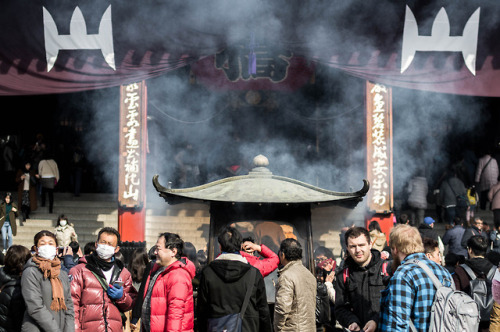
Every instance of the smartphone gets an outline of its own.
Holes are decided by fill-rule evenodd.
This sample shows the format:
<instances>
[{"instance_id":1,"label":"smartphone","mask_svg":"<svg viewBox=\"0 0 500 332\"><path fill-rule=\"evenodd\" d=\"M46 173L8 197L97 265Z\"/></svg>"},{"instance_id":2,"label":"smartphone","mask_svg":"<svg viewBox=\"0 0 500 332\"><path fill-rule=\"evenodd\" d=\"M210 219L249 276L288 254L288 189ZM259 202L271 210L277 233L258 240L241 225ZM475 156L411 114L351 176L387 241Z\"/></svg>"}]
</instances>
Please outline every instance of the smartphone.
<instances>
[{"instance_id":1,"label":"smartphone","mask_svg":"<svg viewBox=\"0 0 500 332\"><path fill-rule=\"evenodd\" d=\"M57 250L58 254L63 254L64 248L65 247L58 247L58 252Z\"/></svg>"},{"instance_id":2,"label":"smartphone","mask_svg":"<svg viewBox=\"0 0 500 332\"><path fill-rule=\"evenodd\" d=\"M115 286L122 287L124 283L123 281L116 281L112 284Z\"/></svg>"}]
</instances>

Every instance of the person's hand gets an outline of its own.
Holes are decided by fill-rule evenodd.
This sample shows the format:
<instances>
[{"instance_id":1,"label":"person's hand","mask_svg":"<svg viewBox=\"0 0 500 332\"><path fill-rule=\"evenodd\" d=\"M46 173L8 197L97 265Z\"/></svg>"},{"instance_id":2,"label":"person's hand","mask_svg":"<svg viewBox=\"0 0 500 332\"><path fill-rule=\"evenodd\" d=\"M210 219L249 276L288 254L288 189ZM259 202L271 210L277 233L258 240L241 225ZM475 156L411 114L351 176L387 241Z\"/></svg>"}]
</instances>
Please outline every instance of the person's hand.
<instances>
[{"instance_id":1,"label":"person's hand","mask_svg":"<svg viewBox=\"0 0 500 332\"><path fill-rule=\"evenodd\" d=\"M82 251L81 248L79 248L77 254L80 258L84 256Z\"/></svg>"},{"instance_id":2,"label":"person's hand","mask_svg":"<svg viewBox=\"0 0 500 332\"><path fill-rule=\"evenodd\" d=\"M381 254L381 259L386 260L390 257L389 253L386 251L382 251Z\"/></svg>"},{"instance_id":3,"label":"person's hand","mask_svg":"<svg viewBox=\"0 0 500 332\"><path fill-rule=\"evenodd\" d=\"M109 285L109 287L107 291L108 296L112 299L114 300L118 300L122 298L123 294L123 288L122 286L114 285Z\"/></svg>"},{"instance_id":4,"label":"person's hand","mask_svg":"<svg viewBox=\"0 0 500 332\"><path fill-rule=\"evenodd\" d=\"M322 267L325 271L330 272L333 270L334 265L334 261L332 260L327 260L323 267Z\"/></svg>"},{"instance_id":5,"label":"person's hand","mask_svg":"<svg viewBox=\"0 0 500 332\"><path fill-rule=\"evenodd\" d=\"M327 274L325 281L326 282L331 282L333 285L333 282L335 278L335 274L334 273L331 273Z\"/></svg>"},{"instance_id":6,"label":"person's hand","mask_svg":"<svg viewBox=\"0 0 500 332\"><path fill-rule=\"evenodd\" d=\"M377 323L375 321L371 320L367 322L363 329L366 332L375 332L377 328Z\"/></svg>"},{"instance_id":7,"label":"person's hand","mask_svg":"<svg viewBox=\"0 0 500 332\"><path fill-rule=\"evenodd\" d=\"M14 207L12 207L12 211L15 212L17 212L17 209Z\"/></svg>"},{"instance_id":8,"label":"person's hand","mask_svg":"<svg viewBox=\"0 0 500 332\"><path fill-rule=\"evenodd\" d=\"M40 175L39 174L35 174L35 177L39 179L40 177Z\"/></svg>"},{"instance_id":9,"label":"person's hand","mask_svg":"<svg viewBox=\"0 0 500 332\"><path fill-rule=\"evenodd\" d=\"M245 252L252 253L255 251L260 252L261 250L261 246L249 241L245 241L242 245L242 248Z\"/></svg>"},{"instance_id":10,"label":"person's hand","mask_svg":"<svg viewBox=\"0 0 500 332\"><path fill-rule=\"evenodd\" d=\"M73 251L71 247L70 246L66 246L65 248L64 246L63 252L63 256L69 255L73 256Z\"/></svg>"},{"instance_id":11,"label":"person's hand","mask_svg":"<svg viewBox=\"0 0 500 332\"><path fill-rule=\"evenodd\" d=\"M134 331L139 327L135 324L130 323L130 327L131 331Z\"/></svg>"},{"instance_id":12,"label":"person's hand","mask_svg":"<svg viewBox=\"0 0 500 332\"><path fill-rule=\"evenodd\" d=\"M349 331L360 331L360 328L358 324L357 323L353 323L349 325L348 328Z\"/></svg>"},{"instance_id":13,"label":"person's hand","mask_svg":"<svg viewBox=\"0 0 500 332\"><path fill-rule=\"evenodd\" d=\"M20 178L22 180L23 180L27 177L25 175L21 175Z\"/></svg>"}]
</instances>

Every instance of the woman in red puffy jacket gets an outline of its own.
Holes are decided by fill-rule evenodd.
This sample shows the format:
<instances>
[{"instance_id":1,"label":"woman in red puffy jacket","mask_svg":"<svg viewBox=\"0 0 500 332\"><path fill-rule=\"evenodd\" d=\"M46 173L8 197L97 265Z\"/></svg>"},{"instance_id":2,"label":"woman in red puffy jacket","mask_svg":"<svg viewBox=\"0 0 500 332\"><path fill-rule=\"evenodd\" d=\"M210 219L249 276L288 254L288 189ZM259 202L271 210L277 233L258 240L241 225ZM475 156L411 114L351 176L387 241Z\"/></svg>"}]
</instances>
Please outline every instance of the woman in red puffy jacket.
<instances>
[{"instance_id":1,"label":"woman in red puffy jacket","mask_svg":"<svg viewBox=\"0 0 500 332\"><path fill-rule=\"evenodd\" d=\"M195 275L195 267L193 263L186 258L182 256L182 250L184 243L180 237L176 234L170 233L162 233L158 239L155 252L157 256L156 264L153 267L147 279L146 284L141 321L142 328L141 331L151 332L176 331L193 331L194 327L194 310L192 280Z\"/></svg>"}]
</instances>

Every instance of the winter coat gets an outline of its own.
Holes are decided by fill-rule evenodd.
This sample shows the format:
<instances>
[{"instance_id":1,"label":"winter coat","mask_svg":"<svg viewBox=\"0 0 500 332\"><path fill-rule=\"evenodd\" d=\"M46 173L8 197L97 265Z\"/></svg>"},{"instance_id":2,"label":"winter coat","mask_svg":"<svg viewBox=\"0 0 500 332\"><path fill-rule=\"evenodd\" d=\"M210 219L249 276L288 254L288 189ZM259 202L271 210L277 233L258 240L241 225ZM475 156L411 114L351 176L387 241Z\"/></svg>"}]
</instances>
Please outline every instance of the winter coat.
<instances>
[{"instance_id":1,"label":"winter coat","mask_svg":"<svg viewBox=\"0 0 500 332\"><path fill-rule=\"evenodd\" d=\"M488 193L488 199L491 203L491 209L493 210L500 209L500 181L493 186L491 188Z\"/></svg>"},{"instance_id":2,"label":"winter coat","mask_svg":"<svg viewBox=\"0 0 500 332\"><path fill-rule=\"evenodd\" d=\"M36 173L35 169L30 169L29 173L30 175L29 195L30 205L30 211L34 211L37 209L37 205L36 182L36 176L35 178ZM20 179L24 172L23 170L18 170L16 177L16 181L18 184L18 206L21 207L22 205L22 196L24 189L24 180Z\"/></svg>"},{"instance_id":3,"label":"winter coat","mask_svg":"<svg viewBox=\"0 0 500 332\"><path fill-rule=\"evenodd\" d=\"M0 271L0 332L15 332L20 331L25 311L25 305L21 290L21 275L13 275L7 274L3 266Z\"/></svg>"},{"instance_id":4,"label":"winter coat","mask_svg":"<svg viewBox=\"0 0 500 332\"><path fill-rule=\"evenodd\" d=\"M452 228L446 231L444 235L442 240L444 245L449 245L448 251L457 255L461 255L467 257L468 254L466 248L462 247L461 242L465 229L462 225L457 225Z\"/></svg>"},{"instance_id":5,"label":"winter coat","mask_svg":"<svg viewBox=\"0 0 500 332\"><path fill-rule=\"evenodd\" d=\"M410 180L407 191L409 195L408 199L408 203L412 208L423 209L427 209L427 201L428 185L426 177L415 177Z\"/></svg>"},{"instance_id":6,"label":"winter coat","mask_svg":"<svg viewBox=\"0 0 500 332\"><path fill-rule=\"evenodd\" d=\"M271 322L266 296L266 292L263 278L260 273L255 273L255 280L249 280L250 275L250 270L255 268L248 264L247 260L238 254L222 254L202 270L198 292L197 304L198 326L200 332L207 332L207 323L209 318L215 318L227 315L241 312L241 309L249 283L253 282L254 286L251 295L248 307L247 306L242 324L242 332L268 332L272 331Z\"/></svg>"},{"instance_id":7,"label":"winter coat","mask_svg":"<svg viewBox=\"0 0 500 332\"><path fill-rule=\"evenodd\" d=\"M418 229L423 241L424 237L430 238L436 241L440 241L438 239L439 237L435 230L430 226L424 223L418 227Z\"/></svg>"},{"instance_id":8,"label":"winter coat","mask_svg":"<svg viewBox=\"0 0 500 332\"><path fill-rule=\"evenodd\" d=\"M72 278L71 287L71 293L75 309L75 328L77 332L81 331L98 332L122 332L122 320L120 312L125 312L129 310L133 307L137 294L136 290L132 287L132 278L129 272L120 261L116 260L110 284L113 284L119 277L124 282L123 287L123 295L121 299L114 301L110 299L96 277L92 272L102 274L101 270L95 265L93 256L86 256L80 259L80 264L71 269L69 274Z\"/></svg>"},{"instance_id":9,"label":"winter coat","mask_svg":"<svg viewBox=\"0 0 500 332\"><path fill-rule=\"evenodd\" d=\"M58 182L60 178L59 175L59 171L57 163L52 159L45 159L40 161L38 168L39 174L41 178L55 178Z\"/></svg>"},{"instance_id":10,"label":"winter coat","mask_svg":"<svg viewBox=\"0 0 500 332\"><path fill-rule=\"evenodd\" d=\"M70 242L74 241L78 242L78 238L73 224L67 224L64 226L60 226L60 225L55 228L55 233L58 245L59 246L64 246L64 247L68 246Z\"/></svg>"},{"instance_id":11,"label":"winter coat","mask_svg":"<svg viewBox=\"0 0 500 332\"><path fill-rule=\"evenodd\" d=\"M351 323L356 323L362 328L368 321L373 320L378 323L379 319L381 291L385 289L384 282L384 278L389 278L388 276L384 276L383 269L384 260L381 259L380 254L377 250L371 249L372 257L368 265L364 267L359 266L350 256L346 258L344 268L337 270L335 284L335 317L343 327L348 327ZM390 267L386 265L386 272L390 271ZM346 267L348 270L344 276ZM345 276L346 282L343 281Z\"/></svg>"},{"instance_id":12,"label":"winter coat","mask_svg":"<svg viewBox=\"0 0 500 332\"><path fill-rule=\"evenodd\" d=\"M151 293L150 312L150 332L177 331L194 331L194 309L192 279L194 278L196 269L193 263L186 258L183 257L166 268L156 280ZM148 289L151 278L162 266L155 264L151 271L146 282L146 290Z\"/></svg>"},{"instance_id":13,"label":"winter coat","mask_svg":"<svg viewBox=\"0 0 500 332\"><path fill-rule=\"evenodd\" d=\"M487 241L488 244L489 242L489 238L487 232L483 231L480 231L477 227L473 226L471 227L466 229L463 235L461 242L462 247L466 249L467 247L467 243L468 241L472 236L479 235L483 236Z\"/></svg>"},{"instance_id":14,"label":"winter coat","mask_svg":"<svg viewBox=\"0 0 500 332\"><path fill-rule=\"evenodd\" d=\"M304 266L300 260L296 260L290 262L285 266L279 270L279 276L278 283L276 287L276 299L274 317L274 331L315 331L316 325L316 303L317 283L316 279L310 271Z\"/></svg>"},{"instance_id":15,"label":"winter coat","mask_svg":"<svg viewBox=\"0 0 500 332\"><path fill-rule=\"evenodd\" d=\"M261 245L261 250L260 255L264 258L262 259L259 257L251 255L243 251L240 251L240 254L247 259L248 263L250 264L259 270L263 277L265 277L274 271L278 267L279 261L279 257L271 250L265 245Z\"/></svg>"},{"instance_id":16,"label":"winter coat","mask_svg":"<svg viewBox=\"0 0 500 332\"><path fill-rule=\"evenodd\" d=\"M49 279L44 279L43 274L36 264L30 259L26 264L23 271L21 279L21 285L22 293L26 306L26 310L23 319L22 328L22 332L52 331L65 332L71 332L75 331L74 311L68 275L61 269L59 277L62 283L64 292L64 298L67 309L65 310L54 311L50 309L52 301L52 286Z\"/></svg>"},{"instance_id":17,"label":"winter coat","mask_svg":"<svg viewBox=\"0 0 500 332\"><path fill-rule=\"evenodd\" d=\"M475 178L475 182L479 184L477 188L478 191L485 191L490 189L494 185L498 182L499 169L496 159L489 155L485 155L479 159L478 164L476 170Z\"/></svg>"},{"instance_id":18,"label":"winter coat","mask_svg":"<svg viewBox=\"0 0 500 332\"><path fill-rule=\"evenodd\" d=\"M486 276L493 266L493 264L484 258L474 258L466 260L465 264L471 268L476 276L480 276L482 275ZM456 288L456 290L460 290L470 294L470 280L469 276L465 270L460 266L455 267L455 274L452 275Z\"/></svg>"},{"instance_id":19,"label":"winter coat","mask_svg":"<svg viewBox=\"0 0 500 332\"><path fill-rule=\"evenodd\" d=\"M16 203L12 202L12 208L9 214L10 223L12 231L12 235L15 236L17 235L17 228L16 219L19 213L18 208ZM5 217L6 215L6 204L4 201L0 206L0 225L3 225L6 219ZM13 211L14 207L17 211Z\"/></svg>"},{"instance_id":20,"label":"winter coat","mask_svg":"<svg viewBox=\"0 0 500 332\"><path fill-rule=\"evenodd\" d=\"M464 184L461 180L456 177L451 177L441 183L440 189L440 195L442 206L447 207L456 206L457 203L456 196L461 195L466 195L466 189Z\"/></svg>"},{"instance_id":21,"label":"winter coat","mask_svg":"<svg viewBox=\"0 0 500 332\"><path fill-rule=\"evenodd\" d=\"M387 244L386 237L385 233L382 233L375 229L371 231L370 232L370 238L372 246L372 248L381 251L385 248Z\"/></svg>"}]
</instances>

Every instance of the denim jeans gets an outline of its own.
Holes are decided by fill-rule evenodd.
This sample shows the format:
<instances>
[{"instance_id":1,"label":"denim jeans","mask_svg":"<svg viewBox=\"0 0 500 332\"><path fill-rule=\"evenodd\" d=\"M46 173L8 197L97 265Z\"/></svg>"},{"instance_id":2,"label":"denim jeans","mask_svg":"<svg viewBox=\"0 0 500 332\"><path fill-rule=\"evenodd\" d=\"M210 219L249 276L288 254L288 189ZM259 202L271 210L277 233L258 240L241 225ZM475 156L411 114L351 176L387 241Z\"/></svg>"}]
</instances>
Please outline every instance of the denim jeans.
<instances>
[{"instance_id":1,"label":"denim jeans","mask_svg":"<svg viewBox=\"0 0 500 332\"><path fill-rule=\"evenodd\" d=\"M13 241L12 229L10 223L11 222L6 221L5 221L1 229L2 236L3 242L3 247L6 251L11 245L12 247ZM7 244L7 240L8 242L8 247Z\"/></svg>"}]
</instances>

